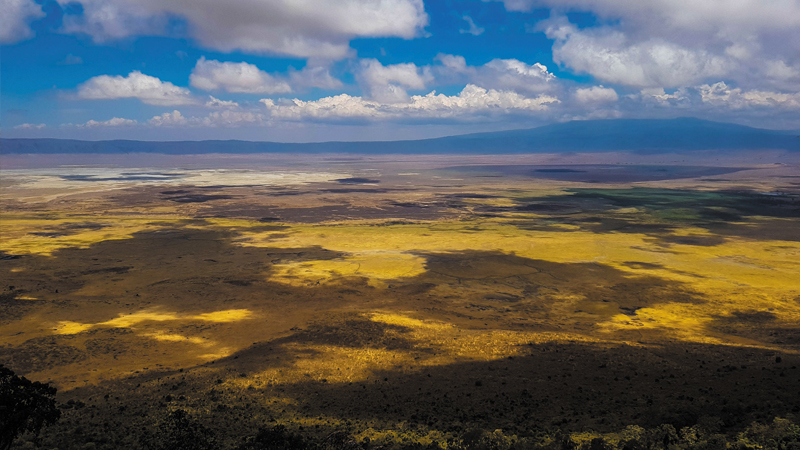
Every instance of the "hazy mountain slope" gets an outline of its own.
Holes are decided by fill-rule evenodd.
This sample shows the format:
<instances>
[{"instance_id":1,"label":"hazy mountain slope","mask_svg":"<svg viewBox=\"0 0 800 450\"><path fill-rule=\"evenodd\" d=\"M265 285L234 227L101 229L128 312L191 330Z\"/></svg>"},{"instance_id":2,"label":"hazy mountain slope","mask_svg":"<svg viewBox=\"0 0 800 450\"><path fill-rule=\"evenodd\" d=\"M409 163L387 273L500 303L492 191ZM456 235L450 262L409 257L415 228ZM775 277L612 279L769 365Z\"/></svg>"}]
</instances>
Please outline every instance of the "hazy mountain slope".
<instances>
[{"instance_id":1,"label":"hazy mountain slope","mask_svg":"<svg viewBox=\"0 0 800 450\"><path fill-rule=\"evenodd\" d=\"M555 124L529 129L472 134L431 139L407 141L371 142L277 143L272 142L228 141L180 141L160 142L123 140L101 141L87 141L56 139L0 139L0 153L130 153L143 152L173 154L218 153L300 152L306 153L341 152L366 153L505 153L626 151L653 152L665 151L774 149L800 151L800 132L760 129L735 124L706 121L692 118L681 118L672 120L632 119L577 121Z\"/></svg>"}]
</instances>

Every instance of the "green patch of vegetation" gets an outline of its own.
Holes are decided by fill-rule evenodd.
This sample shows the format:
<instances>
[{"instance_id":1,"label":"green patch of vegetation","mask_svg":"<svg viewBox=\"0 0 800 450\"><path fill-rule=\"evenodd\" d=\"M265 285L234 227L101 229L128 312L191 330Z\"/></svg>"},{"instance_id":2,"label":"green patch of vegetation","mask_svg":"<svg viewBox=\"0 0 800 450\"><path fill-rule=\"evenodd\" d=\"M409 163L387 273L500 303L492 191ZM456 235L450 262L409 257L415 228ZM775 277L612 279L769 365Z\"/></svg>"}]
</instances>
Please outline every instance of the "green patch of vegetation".
<instances>
[{"instance_id":1,"label":"green patch of vegetation","mask_svg":"<svg viewBox=\"0 0 800 450\"><path fill-rule=\"evenodd\" d=\"M673 217L679 220L694 220L694 216L698 214L705 220L719 220L726 221L739 220L743 216L792 217L800 217L800 205L794 196L750 191L735 191L729 190L711 191L648 188L633 188L629 189L570 189L566 191L573 194L570 199L576 201L604 200L619 208L637 207L659 212L665 218Z\"/></svg>"}]
</instances>

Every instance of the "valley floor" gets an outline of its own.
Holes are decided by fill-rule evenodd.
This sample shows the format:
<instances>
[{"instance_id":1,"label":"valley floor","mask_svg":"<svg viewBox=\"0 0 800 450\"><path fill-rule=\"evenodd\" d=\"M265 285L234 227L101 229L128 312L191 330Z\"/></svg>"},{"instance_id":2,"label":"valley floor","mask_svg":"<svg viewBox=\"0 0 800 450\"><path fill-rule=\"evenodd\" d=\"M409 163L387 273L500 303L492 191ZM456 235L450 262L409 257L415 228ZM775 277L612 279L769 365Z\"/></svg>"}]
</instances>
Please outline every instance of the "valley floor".
<instances>
[{"instance_id":1,"label":"valley floor","mask_svg":"<svg viewBox=\"0 0 800 450\"><path fill-rule=\"evenodd\" d=\"M348 159L323 158L216 169L80 167L5 170L0 193L0 362L22 376L56 385L64 413L59 423L42 431L42 443L57 448L137 447L140 435L180 408L219 436L221 448L232 447L261 427L278 423L315 437L344 429L359 442L445 445L472 429L501 430L505 435L530 436L541 430L616 432L630 425L685 427L712 421L724 429L743 429L752 422L800 414L800 172L794 166L740 164L734 167L659 165L624 167L604 161L580 165L508 160L501 166L487 166L485 159L432 161Z\"/></svg>"}]
</instances>

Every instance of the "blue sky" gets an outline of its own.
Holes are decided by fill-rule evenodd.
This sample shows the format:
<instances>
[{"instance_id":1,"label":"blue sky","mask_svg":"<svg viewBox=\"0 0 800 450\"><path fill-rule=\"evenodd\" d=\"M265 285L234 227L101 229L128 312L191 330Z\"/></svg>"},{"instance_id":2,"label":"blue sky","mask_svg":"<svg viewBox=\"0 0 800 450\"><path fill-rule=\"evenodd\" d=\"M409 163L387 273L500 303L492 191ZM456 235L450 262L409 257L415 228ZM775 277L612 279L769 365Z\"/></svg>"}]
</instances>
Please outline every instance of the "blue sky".
<instances>
[{"instance_id":1,"label":"blue sky","mask_svg":"<svg viewBox=\"0 0 800 450\"><path fill-rule=\"evenodd\" d=\"M536 126L571 120L626 118L664 118L690 116L768 128L800 129L800 2L793 0L609 0L277 0L0 0L0 125L3 137L55 137L85 139L231 139L296 141L404 139Z\"/></svg>"}]
</instances>

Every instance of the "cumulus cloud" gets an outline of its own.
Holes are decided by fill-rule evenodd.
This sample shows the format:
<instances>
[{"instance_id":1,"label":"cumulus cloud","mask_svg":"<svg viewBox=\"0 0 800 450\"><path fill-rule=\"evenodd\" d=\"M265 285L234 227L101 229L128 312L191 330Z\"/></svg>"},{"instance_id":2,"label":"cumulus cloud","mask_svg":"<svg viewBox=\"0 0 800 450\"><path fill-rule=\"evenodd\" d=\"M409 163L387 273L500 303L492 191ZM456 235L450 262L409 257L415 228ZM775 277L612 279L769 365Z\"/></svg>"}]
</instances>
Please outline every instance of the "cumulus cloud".
<instances>
[{"instance_id":1,"label":"cumulus cloud","mask_svg":"<svg viewBox=\"0 0 800 450\"><path fill-rule=\"evenodd\" d=\"M425 89L427 83L433 80L428 68L419 68L413 63L404 63L385 66L375 59L363 59L360 63L360 68L357 78L365 91L367 98L385 103L398 102L407 102L409 97L405 89L414 89L418 90Z\"/></svg>"},{"instance_id":2,"label":"cumulus cloud","mask_svg":"<svg viewBox=\"0 0 800 450\"><path fill-rule=\"evenodd\" d=\"M41 6L37 4L32 0L2 0L0 3L0 43L5 44L12 44L33 37L34 33L30 28L30 23L34 20L45 16Z\"/></svg>"},{"instance_id":3,"label":"cumulus cloud","mask_svg":"<svg viewBox=\"0 0 800 450\"><path fill-rule=\"evenodd\" d=\"M168 112L155 116L148 120L147 124L154 127L174 128L179 127L236 127L250 125L261 125L265 124L265 120L264 115L258 112L248 111L236 111L230 110L210 112L206 117L184 117L180 111L176 110L172 112Z\"/></svg>"},{"instance_id":4,"label":"cumulus cloud","mask_svg":"<svg viewBox=\"0 0 800 450\"><path fill-rule=\"evenodd\" d=\"M418 36L429 21L422 0L312 0L294 1L286 0L266 1L234 0L222 2L215 0L196 0L189 2L182 0L77 0L83 7L83 15L69 15L64 17L64 31L72 33L87 33L97 41L101 41L135 35L165 35L171 17L186 20L188 36L198 41L205 47L227 52L236 50L253 53L276 53L307 58L316 57L338 59L351 55L349 40L360 37L397 37L408 39ZM62 7L76 0L58 0Z\"/></svg>"},{"instance_id":5,"label":"cumulus cloud","mask_svg":"<svg viewBox=\"0 0 800 450\"><path fill-rule=\"evenodd\" d=\"M763 63L763 73L766 79L771 82L771 85L778 88L800 90L800 60L791 65L781 60L770 60Z\"/></svg>"},{"instance_id":6,"label":"cumulus cloud","mask_svg":"<svg viewBox=\"0 0 800 450\"><path fill-rule=\"evenodd\" d=\"M560 102L557 98L543 95L533 98L527 97L512 91L502 91L487 89L469 84L458 95L450 96L433 92L426 95L412 95L407 103L383 102L345 94L308 101L296 99L277 102L271 99L261 99L271 118L285 120L345 120L349 119L372 120L415 119L444 119L469 120L477 116L501 116L511 114L527 114L546 111L549 105Z\"/></svg>"},{"instance_id":7,"label":"cumulus cloud","mask_svg":"<svg viewBox=\"0 0 800 450\"><path fill-rule=\"evenodd\" d=\"M715 2L688 0L654 1L626 0L498 0L503 2L508 10L525 11L535 8L551 8L551 18L570 11L589 12L610 25L583 29L578 33L563 33L550 37L558 40L554 50L567 67L588 73L602 80L640 87L656 87L659 81L665 81L662 87L672 87L722 78L727 78L752 87L771 85L781 89L800 89L800 78L789 82L780 78L792 74L768 61L780 61L788 67L800 67L800 2L789 0L764 2L760 0L720 0ZM630 67L634 72L626 78L620 71L624 67ZM676 64L670 70L670 60Z\"/></svg>"},{"instance_id":8,"label":"cumulus cloud","mask_svg":"<svg viewBox=\"0 0 800 450\"><path fill-rule=\"evenodd\" d=\"M586 120L609 119L615 119L623 117L623 113L621 111L614 109L604 109L595 109L583 114L573 114L569 113L560 117L559 121L575 121Z\"/></svg>"},{"instance_id":9,"label":"cumulus cloud","mask_svg":"<svg viewBox=\"0 0 800 450\"><path fill-rule=\"evenodd\" d=\"M106 121L102 121L90 120L83 124L76 125L81 128L91 128L114 127L129 127L138 125L138 122L135 120L115 117L111 119Z\"/></svg>"},{"instance_id":10,"label":"cumulus cloud","mask_svg":"<svg viewBox=\"0 0 800 450\"><path fill-rule=\"evenodd\" d=\"M732 66L726 58L716 56L704 50L685 48L666 41L655 39L633 43L621 32L606 29L594 30L579 30L574 26L562 20L555 20L544 29L547 37L555 40L553 51L554 61L581 72L587 73L603 81L638 87L673 87L684 86L699 82L710 77L717 77L728 73Z\"/></svg>"},{"instance_id":11,"label":"cumulus cloud","mask_svg":"<svg viewBox=\"0 0 800 450\"><path fill-rule=\"evenodd\" d=\"M467 15L465 15L461 18L466 21L468 25L468 29L459 29L459 33L464 34L470 34L474 36L479 36L485 32L485 28L477 26L471 17Z\"/></svg>"},{"instance_id":12,"label":"cumulus cloud","mask_svg":"<svg viewBox=\"0 0 800 450\"><path fill-rule=\"evenodd\" d=\"M166 112L161 115L152 117L147 123L152 126L159 127L167 127L182 126L187 124L188 120L182 115L180 111L175 110L172 112Z\"/></svg>"},{"instance_id":13,"label":"cumulus cloud","mask_svg":"<svg viewBox=\"0 0 800 450\"><path fill-rule=\"evenodd\" d=\"M686 108L692 106L693 101L696 93L694 88L681 87L668 94L664 88L646 88L642 89L637 93L626 96L626 98L635 102L642 102L649 105L654 105L662 107L677 107Z\"/></svg>"},{"instance_id":14,"label":"cumulus cloud","mask_svg":"<svg viewBox=\"0 0 800 450\"><path fill-rule=\"evenodd\" d=\"M602 86L594 86L590 88L577 88L572 96L579 102L585 104L589 104L612 103L618 101L618 95L614 89L610 88L606 88Z\"/></svg>"},{"instance_id":15,"label":"cumulus cloud","mask_svg":"<svg viewBox=\"0 0 800 450\"><path fill-rule=\"evenodd\" d=\"M138 71L133 71L127 77L103 75L94 77L78 86L77 97L81 99L100 100L131 98L137 98L146 104L164 106L193 104L197 101L192 98L188 89L176 86L169 82L163 82L158 78L146 75Z\"/></svg>"},{"instance_id":16,"label":"cumulus cloud","mask_svg":"<svg viewBox=\"0 0 800 450\"><path fill-rule=\"evenodd\" d=\"M248 111L235 111L228 110L209 113L206 117L199 119L198 123L203 126L208 127L236 127L250 125L262 125L265 121L264 115L259 113Z\"/></svg>"},{"instance_id":17,"label":"cumulus cloud","mask_svg":"<svg viewBox=\"0 0 800 450\"><path fill-rule=\"evenodd\" d=\"M435 60L441 62L442 66L448 71L452 73L459 74L468 73L475 69L467 67L466 61L464 57L459 55L452 55L439 53L435 58Z\"/></svg>"},{"instance_id":18,"label":"cumulus cloud","mask_svg":"<svg viewBox=\"0 0 800 450\"><path fill-rule=\"evenodd\" d=\"M729 120L734 119L742 121L771 117L775 121L766 121L752 122L757 126L773 127L780 121L784 121L786 127L798 127L797 114L800 109L800 92L782 92L760 89L747 89L732 86L723 81L688 87L684 87L669 91L659 88L646 88L635 94L625 96L619 104L630 114L641 114L643 107L651 111L653 106L665 110L671 110L680 114L703 115L721 120Z\"/></svg>"},{"instance_id":19,"label":"cumulus cloud","mask_svg":"<svg viewBox=\"0 0 800 450\"><path fill-rule=\"evenodd\" d=\"M301 70L290 69L288 76L272 75L247 62L222 62L215 60L207 60L202 56L197 62L190 76L190 83L193 87L208 91L224 91L234 93L265 94L285 94L301 89L317 87L325 89L334 89L342 86L340 81L332 77L327 67L321 66L308 65Z\"/></svg>"},{"instance_id":20,"label":"cumulus cloud","mask_svg":"<svg viewBox=\"0 0 800 450\"><path fill-rule=\"evenodd\" d=\"M483 85L487 85L504 89L512 89L517 91L534 92L547 91L551 83L556 77L549 72L546 66L537 62L531 65L515 59L494 59L478 69L476 73L475 80Z\"/></svg>"},{"instance_id":21,"label":"cumulus cloud","mask_svg":"<svg viewBox=\"0 0 800 450\"><path fill-rule=\"evenodd\" d=\"M207 60L202 56L197 62L190 76L190 85L196 88L208 91L223 90L229 92L240 93L263 94L288 93L292 91L291 87L286 81L280 80L261 70L257 66L244 62L237 63L229 62L222 62L215 60Z\"/></svg>"},{"instance_id":22,"label":"cumulus cloud","mask_svg":"<svg viewBox=\"0 0 800 450\"><path fill-rule=\"evenodd\" d=\"M464 82L501 90L512 90L529 94L535 94L549 91L556 88L556 76L549 72L547 67L540 63L529 64L515 59L495 59L490 61L482 66L468 66L463 56L440 54L434 59L442 65L432 66L431 72L436 76L437 80L451 83Z\"/></svg>"},{"instance_id":23,"label":"cumulus cloud","mask_svg":"<svg viewBox=\"0 0 800 450\"><path fill-rule=\"evenodd\" d=\"M212 96L209 96L209 100L205 104L205 108L216 109L238 109L239 105L236 101L227 101L218 99Z\"/></svg>"},{"instance_id":24,"label":"cumulus cloud","mask_svg":"<svg viewBox=\"0 0 800 450\"><path fill-rule=\"evenodd\" d=\"M43 123L38 124L28 123L24 123L14 127L14 129L21 130L29 130L42 129L46 127L47 126Z\"/></svg>"},{"instance_id":25,"label":"cumulus cloud","mask_svg":"<svg viewBox=\"0 0 800 450\"><path fill-rule=\"evenodd\" d=\"M703 103L707 103L716 106L722 106L734 109L740 109L750 107L762 107L780 109L789 109L793 110L800 109L800 93L784 93L759 90L753 90L745 91L740 88L731 88L724 82L718 82L713 84L706 84L702 85L697 88L700 94Z\"/></svg>"},{"instance_id":26,"label":"cumulus cloud","mask_svg":"<svg viewBox=\"0 0 800 450\"><path fill-rule=\"evenodd\" d=\"M290 67L289 76L290 82L295 90L307 88L334 89L342 88L342 82L332 76L328 67L321 65L314 65L308 64L301 70L296 70Z\"/></svg>"},{"instance_id":27,"label":"cumulus cloud","mask_svg":"<svg viewBox=\"0 0 800 450\"><path fill-rule=\"evenodd\" d=\"M718 34L722 37L743 36L780 30L790 30L800 25L800 4L790 0L766 2L759 0L719 0L715 2L705 2L693 0L650 1L630 0L501 0L509 11L528 11L534 8L553 8L559 11L591 11L603 19L624 19L634 25L651 27L655 33L670 29L701 33Z\"/></svg>"}]
</instances>

